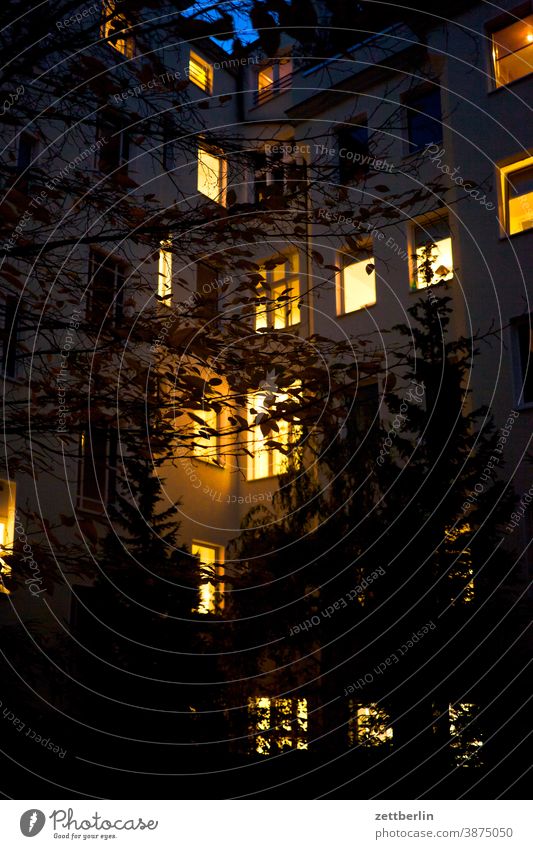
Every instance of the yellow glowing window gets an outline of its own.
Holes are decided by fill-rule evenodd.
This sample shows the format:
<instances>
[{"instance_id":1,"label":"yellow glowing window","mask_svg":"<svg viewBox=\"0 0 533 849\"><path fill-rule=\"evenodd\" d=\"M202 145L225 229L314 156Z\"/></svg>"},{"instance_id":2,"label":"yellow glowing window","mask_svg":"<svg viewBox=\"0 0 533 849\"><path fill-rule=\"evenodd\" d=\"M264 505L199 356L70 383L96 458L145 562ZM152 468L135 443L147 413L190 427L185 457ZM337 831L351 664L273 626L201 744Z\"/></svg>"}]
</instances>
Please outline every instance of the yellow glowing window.
<instances>
[{"instance_id":1,"label":"yellow glowing window","mask_svg":"<svg viewBox=\"0 0 533 849\"><path fill-rule=\"evenodd\" d=\"M225 203L226 182L226 161L222 155L209 152L206 148L199 147L198 152L198 174L197 187L198 191L216 202L223 204Z\"/></svg>"},{"instance_id":2,"label":"yellow glowing window","mask_svg":"<svg viewBox=\"0 0 533 849\"><path fill-rule=\"evenodd\" d=\"M454 705L449 704L449 729L451 737L450 744L456 765L469 767L482 765L482 752L483 742L476 728L476 718L479 712L479 706L473 703L459 703Z\"/></svg>"},{"instance_id":3,"label":"yellow glowing window","mask_svg":"<svg viewBox=\"0 0 533 849\"><path fill-rule=\"evenodd\" d=\"M216 614L222 611L224 604L223 594L224 590L224 585L222 581L224 573L223 568L223 548L200 542L192 542L192 555L198 559L200 576L199 583L199 604L194 612L201 614Z\"/></svg>"},{"instance_id":4,"label":"yellow glowing window","mask_svg":"<svg viewBox=\"0 0 533 849\"><path fill-rule=\"evenodd\" d=\"M471 526L467 523L458 527L445 530L445 542L447 555L453 558L453 569L449 576L450 580L456 585L461 588L458 597L464 603L472 602L475 596L474 577L471 550L464 540L466 535L471 534ZM457 597L457 593L454 593L453 602Z\"/></svg>"},{"instance_id":5,"label":"yellow glowing window","mask_svg":"<svg viewBox=\"0 0 533 849\"><path fill-rule=\"evenodd\" d=\"M15 518L16 490L16 483L8 480L0 480L0 594L9 594L9 590L4 583L4 578L10 577L11 573L11 568L3 558L5 556L13 553Z\"/></svg>"},{"instance_id":6,"label":"yellow glowing window","mask_svg":"<svg viewBox=\"0 0 533 849\"><path fill-rule=\"evenodd\" d=\"M193 437L192 446L193 452L195 457L205 462L218 464L219 455L218 436L218 413L214 410L208 410L201 409L190 411L189 415L192 420L192 433Z\"/></svg>"},{"instance_id":7,"label":"yellow glowing window","mask_svg":"<svg viewBox=\"0 0 533 849\"><path fill-rule=\"evenodd\" d=\"M500 169L501 181L501 193L503 201L502 219L507 233L513 234L527 230L533 227L533 157L529 157Z\"/></svg>"},{"instance_id":8,"label":"yellow glowing window","mask_svg":"<svg viewBox=\"0 0 533 849\"><path fill-rule=\"evenodd\" d=\"M272 65L261 69L258 73L258 91L263 92L270 87L274 86L274 66Z\"/></svg>"},{"instance_id":9,"label":"yellow glowing window","mask_svg":"<svg viewBox=\"0 0 533 849\"><path fill-rule=\"evenodd\" d=\"M287 469L288 453L290 444L295 442L300 434L302 428L295 421L277 420L273 429L267 429L267 423L279 410L278 405L290 399L288 393L280 393L272 381L272 387L268 388L269 378L262 383L263 390L248 396L249 418L254 425L251 429L251 435L248 439L246 447L252 456L248 455L248 467L247 476L249 481L281 474ZM278 443L281 447L275 447L272 442Z\"/></svg>"},{"instance_id":10,"label":"yellow glowing window","mask_svg":"<svg viewBox=\"0 0 533 849\"><path fill-rule=\"evenodd\" d=\"M447 217L443 217L424 223L417 224L414 229L415 257L412 288L419 289L453 279L454 275L452 242Z\"/></svg>"},{"instance_id":11,"label":"yellow glowing window","mask_svg":"<svg viewBox=\"0 0 533 849\"><path fill-rule=\"evenodd\" d=\"M533 72L533 14L522 19L492 34L492 52L495 81L497 87L506 85Z\"/></svg>"},{"instance_id":12,"label":"yellow glowing window","mask_svg":"<svg viewBox=\"0 0 533 849\"><path fill-rule=\"evenodd\" d=\"M348 739L350 746L360 745L366 747L374 747L392 744L393 730L390 724L390 715L375 703L364 705L349 700Z\"/></svg>"},{"instance_id":13,"label":"yellow glowing window","mask_svg":"<svg viewBox=\"0 0 533 849\"><path fill-rule=\"evenodd\" d=\"M119 52L127 58L132 58L134 55L134 41L127 18L122 12L116 10L118 5L112 0L104 0L103 7L103 19L100 33L102 38L107 39L109 43Z\"/></svg>"},{"instance_id":14,"label":"yellow glowing window","mask_svg":"<svg viewBox=\"0 0 533 849\"><path fill-rule=\"evenodd\" d=\"M161 246L159 252L158 281L158 296L163 300L166 305L170 305L172 293L172 253L170 249L171 243L169 240L161 241Z\"/></svg>"},{"instance_id":15,"label":"yellow glowing window","mask_svg":"<svg viewBox=\"0 0 533 849\"><path fill-rule=\"evenodd\" d=\"M212 66L196 54L191 51L189 62L189 80L206 93L211 95L212 89L212 85L213 75Z\"/></svg>"},{"instance_id":16,"label":"yellow glowing window","mask_svg":"<svg viewBox=\"0 0 533 849\"><path fill-rule=\"evenodd\" d=\"M262 755L268 755L292 749L306 750L308 746L307 734L308 730L308 710L307 699L274 698L266 697L253 697L248 699L249 729L252 750L256 753Z\"/></svg>"},{"instance_id":17,"label":"yellow glowing window","mask_svg":"<svg viewBox=\"0 0 533 849\"><path fill-rule=\"evenodd\" d=\"M300 320L299 302L300 298L300 285L298 273L298 255L294 252L284 261L271 268L263 268L264 285L259 287L257 295L257 301L255 313L255 330L268 328L281 329L298 324Z\"/></svg>"},{"instance_id":18,"label":"yellow glowing window","mask_svg":"<svg viewBox=\"0 0 533 849\"><path fill-rule=\"evenodd\" d=\"M337 307L339 316L369 307L376 303L376 279L373 258L369 255L366 259L346 263L340 274L340 283L337 294Z\"/></svg>"}]
</instances>

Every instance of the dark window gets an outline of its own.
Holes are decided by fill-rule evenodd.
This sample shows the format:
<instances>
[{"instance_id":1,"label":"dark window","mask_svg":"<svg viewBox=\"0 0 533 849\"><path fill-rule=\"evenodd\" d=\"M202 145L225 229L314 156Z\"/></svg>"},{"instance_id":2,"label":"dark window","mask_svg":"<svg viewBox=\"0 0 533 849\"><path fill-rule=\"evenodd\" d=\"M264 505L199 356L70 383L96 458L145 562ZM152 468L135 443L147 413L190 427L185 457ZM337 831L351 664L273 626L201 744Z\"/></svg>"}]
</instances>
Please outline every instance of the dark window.
<instances>
[{"instance_id":1,"label":"dark window","mask_svg":"<svg viewBox=\"0 0 533 849\"><path fill-rule=\"evenodd\" d=\"M19 141L17 159L17 170L22 173L26 171L31 165L35 156L36 139L28 133L24 132L19 136Z\"/></svg>"},{"instance_id":2,"label":"dark window","mask_svg":"<svg viewBox=\"0 0 533 849\"><path fill-rule=\"evenodd\" d=\"M127 126L122 116L111 108L104 108L99 117L97 130L98 152L98 166L102 173L126 176L128 171L129 149L130 141Z\"/></svg>"},{"instance_id":3,"label":"dark window","mask_svg":"<svg viewBox=\"0 0 533 849\"><path fill-rule=\"evenodd\" d=\"M92 428L87 430L81 435L80 446L78 486L78 508L85 510L89 510L93 512L102 512L105 506L114 500L116 488L116 475L117 447L116 432L105 428Z\"/></svg>"},{"instance_id":4,"label":"dark window","mask_svg":"<svg viewBox=\"0 0 533 849\"><path fill-rule=\"evenodd\" d=\"M212 270L206 265L202 263L198 263L197 268L197 280L196 315L201 319L213 327L218 313L218 296L220 281Z\"/></svg>"},{"instance_id":5,"label":"dark window","mask_svg":"<svg viewBox=\"0 0 533 849\"><path fill-rule=\"evenodd\" d=\"M342 184L364 176L368 171L369 145L367 124L359 124L350 126L345 126L337 131L337 136L339 155L339 179Z\"/></svg>"},{"instance_id":6,"label":"dark window","mask_svg":"<svg viewBox=\"0 0 533 849\"><path fill-rule=\"evenodd\" d=\"M519 370L520 392L519 403L533 403L533 330L532 323L533 313L518 319L515 323L515 329L517 341Z\"/></svg>"},{"instance_id":7,"label":"dark window","mask_svg":"<svg viewBox=\"0 0 533 849\"><path fill-rule=\"evenodd\" d=\"M358 433L363 437L373 427L378 423L379 400L379 390L377 382L359 386L357 390L355 401L355 422Z\"/></svg>"},{"instance_id":8,"label":"dark window","mask_svg":"<svg viewBox=\"0 0 533 849\"><path fill-rule=\"evenodd\" d=\"M18 302L16 297L12 296L8 296L2 301L0 301L0 337L2 356L1 366L3 375L12 378L16 376L17 365L16 361L17 345L17 341L19 326Z\"/></svg>"},{"instance_id":9,"label":"dark window","mask_svg":"<svg viewBox=\"0 0 533 849\"><path fill-rule=\"evenodd\" d=\"M433 86L429 89L412 97L406 102L407 118L407 128L409 148L409 152L421 150L429 144L442 144L442 120L440 86Z\"/></svg>"},{"instance_id":10,"label":"dark window","mask_svg":"<svg viewBox=\"0 0 533 849\"><path fill-rule=\"evenodd\" d=\"M269 153L261 151L254 154L254 199L257 204L269 197L279 197L293 194L304 189L306 184L306 163L301 157L295 157L290 154L277 151ZM290 148L290 144L286 144L285 148Z\"/></svg>"},{"instance_id":11,"label":"dark window","mask_svg":"<svg viewBox=\"0 0 533 849\"><path fill-rule=\"evenodd\" d=\"M90 283L88 292L87 313L88 321L97 323L101 327L115 322L120 322L122 315L124 280L124 265L115 259L93 251L90 256L89 267Z\"/></svg>"},{"instance_id":12,"label":"dark window","mask_svg":"<svg viewBox=\"0 0 533 849\"><path fill-rule=\"evenodd\" d=\"M163 148L162 161L163 167L166 171L170 171L174 169L176 164L175 157L175 143L174 139L176 134L172 122L165 118L164 117L162 122L163 134Z\"/></svg>"}]
</instances>

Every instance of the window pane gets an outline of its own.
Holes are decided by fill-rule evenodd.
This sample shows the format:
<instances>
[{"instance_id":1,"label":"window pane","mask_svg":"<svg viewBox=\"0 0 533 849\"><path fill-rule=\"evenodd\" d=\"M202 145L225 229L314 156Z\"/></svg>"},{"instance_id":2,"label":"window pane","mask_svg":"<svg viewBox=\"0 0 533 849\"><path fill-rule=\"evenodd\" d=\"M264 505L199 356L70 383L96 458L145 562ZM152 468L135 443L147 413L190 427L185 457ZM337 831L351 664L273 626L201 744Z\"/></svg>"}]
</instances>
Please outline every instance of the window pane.
<instances>
[{"instance_id":1,"label":"window pane","mask_svg":"<svg viewBox=\"0 0 533 849\"><path fill-rule=\"evenodd\" d=\"M424 244L416 249L417 272L416 283L416 288L419 289L445 281L452 280L454 276L453 267L452 241L450 236L435 242L431 254L434 259L430 264L431 271L434 273L428 285L425 270L419 267L424 260L424 255L425 249ZM431 244L430 239L426 244Z\"/></svg>"},{"instance_id":2,"label":"window pane","mask_svg":"<svg viewBox=\"0 0 533 849\"><path fill-rule=\"evenodd\" d=\"M455 763L459 766L465 767L480 766L482 762L482 750L483 743L475 728L475 721L479 711L478 705L471 703L460 703L453 705L449 704L449 727L451 738L451 747L454 754Z\"/></svg>"},{"instance_id":3,"label":"window pane","mask_svg":"<svg viewBox=\"0 0 533 849\"><path fill-rule=\"evenodd\" d=\"M305 698L296 699L273 697L253 697L248 699L249 724L250 738L252 750L258 755L268 755L289 749L307 750L308 746L307 734L308 726L308 704Z\"/></svg>"},{"instance_id":4,"label":"window pane","mask_svg":"<svg viewBox=\"0 0 533 849\"><path fill-rule=\"evenodd\" d=\"M411 151L422 150L427 144L442 143L442 121L440 88L437 87L428 92L408 101L407 108L408 138Z\"/></svg>"},{"instance_id":5,"label":"window pane","mask_svg":"<svg viewBox=\"0 0 533 849\"><path fill-rule=\"evenodd\" d=\"M166 304L170 305L172 290L172 252L169 250L170 244L167 240L161 242L161 247L159 253L158 284L158 294L160 298L164 299Z\"/></svg>"},{"instance_id":6,"label":"window pane","mask_svg":"<svg viewBox=\"0 0 533 849\"><path fill-rule=\"evenodd\" d=\"M520 371L520 403L533 403L533 338L532 315L530 315L524 320L520 321L517 325Z\"/></svg>"},{"instance_id":7,"label":"window pane","mask_svg":"<svg viewBox=\"0 0 533 849\"><path fill-rule=\"evenodd\" d=\"M368 163L369 150L368 131L366 124L359 125L341 128L338 132L339 162L339 176L342 183L368 172L369 168Z\"/></svg>"},{"instance_id":8,"label":"window pane","mask_svg":"<svg viewBox=\"0 0 533 849\"><path fill-rule=\"evenodd\" d=\"M127 58L132 58L134 54L134 41L128 27L128 22L126 17L123 13L115 12L116 4L113 0L106 0L103 5L103 12L104 20L101 27L101 37L109 40L110 44Z\"/></svg>"},{"instance_id":9,"label":"window pane","mask_svg":"<svg viewBox=\"0 0 533 849\"><path fill-rule=\"evenodd\" d=\"M533 72L533 14L493 34L493 57L495 77L497 86L502 86Z\"/></svg>"},{"instance_id":10,"label":"window pane","mask_svg":"<svg viewBox=\"0 0 533 849\"><path fill-rule=\"evenodd\" d=\"M198 191L215 201L222 202L222 197L224 189L223 180L224 167L222 157L214 155L200 147L198 151Z\"/></svg>"},{"instance_id":11,"label":"window pane","mask_svg":"<svg viewBox=\"0 0 533 849\"><path fill-rule=\"evenodd\" d=\"M367 268L372 262L372 258L370 257L361 261L357 261L345 266L342 272L343 307L342 312L349 313L372 305L376 303L376 291L375 270L371 269L369 274Z\"/></svg>"},{"instance_id":12,"label":"window pane","mask_svg":"<svg viewBox=\"0 0 533 849\"><path fill-rule=\"evenodd\" d=\"M106 481L107 459L107 430L100 428L93 428L81 434L80 481L80 508L85 509L95 510L102 509L107 499Z\"/></svg>"},{"instance_id":13,"label":"window pane","mask_svg":"<svg viewBox=\"0 0 533 849\"><path fill-rule=\"evenodd\" d=\"M393 738L393 730L390 726L390 717L387 712L376 704L362 705L349 700L348 742L350 746L359 745L365 747L375 747L391 743Z\"/></svg>"},{"instance_id":14,"label":"window pane","mask_svg":"<svg viewBox=\"0 0 533 849\"><path fill-rule=\"evenodd\" d=\"M508 194L508 219L509 233L513 234L533 227L533 165L529 167L509 172L507 176Z\"/></svg>"},{"instance_id":15,"label":"window pane","mask_svg":"<svg viewBox=\"0 0 533 849\"><path fill-rule=\"evenodd\" d=\"M258 76L258 91L260 92L269 87L269 86L273 86L274 80L274 66L269 66L259 71Z\"/></svg>"},{"instance_id":16,"label":"window pane","mask_svg":"<svg viewBox=\"0 0 533 849\"><path fill-rule=\"evenodd\" d=\"M19 331L19 312L20 308L17 299L13 296L7 296L3 302L0 301L0 337L2 348L2 361L1 365L3 375L12 378L16 377L17 365L17 342Z\"/></svg>"},{"instance_id":17,"label":"window pane","mask_svg":"<svg viewBox=\"0 0 533 849\"><path fill-rule=\"evenodd\" d=\"M211 93L212 81L212 69L210 65L191 51L189 63L189 80L207 93Z\"/></svg>"},{"instance_id":18,"label":"window pane","mask_svg":"<svg viewBox=\"0 0 533 849\"><path fill-rule=\"evenodd\" d=\"M202 614L212 614L217 612L217 579L216 566L217 562L220 558L220 549L216 546L212 546L202 543L192 543L192 555L198 558L200 565L199 604L195 612Z\"/></svg>"},{"instance_id":19,"label":"window pane","mask_svg":"<svg viewBox=\"0 0 533 849\"><path fill-rule=\"evenodd\" d=\"M216 434L210 434L211 430L217 431L218 417L216 411L212 410L201 410L193 410L195 416L202 419L206 426L203 426L196 422L193 422L193 435L194 441L193 450L194 456L206 462L217 463L218 457L218 438Z\"/></svg>"}]
</instances>

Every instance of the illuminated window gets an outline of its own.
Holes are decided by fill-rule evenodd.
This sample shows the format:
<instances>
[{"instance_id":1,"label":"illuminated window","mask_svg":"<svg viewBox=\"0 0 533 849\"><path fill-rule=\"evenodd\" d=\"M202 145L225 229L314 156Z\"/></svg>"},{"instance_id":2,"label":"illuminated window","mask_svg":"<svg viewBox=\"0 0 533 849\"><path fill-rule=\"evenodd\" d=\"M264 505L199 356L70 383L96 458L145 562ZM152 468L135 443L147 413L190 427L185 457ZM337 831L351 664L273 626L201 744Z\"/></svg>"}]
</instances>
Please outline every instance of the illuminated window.
<instances>
[{"instance_id":1,"label":"illuminated window","mask_svg":"<svg viewBox=\"0 0 533 849\"><path fill-rule=\"evenodd\" d=\"M453 595L453 601L458 599L464 603L468 603L474 600L474 582L471 550L465 537L471 535L471 526L466 523L458 527L445 530L445 546L447 556L453 560L453 571L448 575L454 586Z\"/></svg>"},{"instance_id":2,"label":"illuminated window","mask_svg":"<svg viewBox=\"0 0 533 849\"><path fill-rule=\"evenodd\" d=\"M274 698L266 697L254 697L248 699L249 729L252 751L260 755L270 755L293 749L308 750L308 712L307 699Z\"/></svg>"},{"instance_id":3,"label":"illuminated window","mask_svg":"<svg viewBox=\"0 0 533 849\"><path fill-rule=\"evenodd\" d=\"M224 605L224 588L223 549L218 546L192 541L192 555L198 559L200 580L199 581L199 605L193 612L201 614L216 614L222 612Z\"/></svg>"},{"instance_id":4,"label":"illuminated window","mask_svg":"<svg viewBox=\"0 0 533 849\"><path fill-rule=\"evenodd\" d=\"M193 439L192 443L192 448L195 458L210 463L219 464L218 414L215 410L203 409L193 410L195 411L188 410L189 417L192 421L191 430Z\"/></svg>"},{"instance_id":5,"label":"illuminated window","mask_svg":"<svg viewBox=\"0 0 533 849\"><path fill-rule=\"evenodd\" d=\"M531 314L523 316L513 321L513 326L515 346L515 354L517 355L518 367L518 404L529 404L533 403L533 314Z\"/></svg>"},{"instance_id":6,"label":"illuminated window","mask_svg":"<svg viewBox=\"0 0 533 849\"><path fill-rule=\"evenodd\" d=\"M166 305L170 305L172 294L172 263L171 240L166 240L161 242L161 246L159 252L158 277L158 296Z\"/></svg>"},{"instance_id":7,"label":"illuminated window","mask_svg":"<svg viewBox=\"0 0 533 849\"><path fill-rule=\"evenodd\" d=\"M224 156L219 153L211 152L200 146L198 150L198 172L197 187L198 191L211 199L221 204L225 204L225 200L227 179L227 164Z\"/></svg>"},{"instance_id":8,"label":"illuminated window","mask_svg":"<svg viewBox=\"0 0 533 849\"><path fill-rule=\"evenodd\" d=\"M414 264L413 275L414 281L411 288L417 290L446 281L451 281L454 277L452 243L447 218L441 218L423 225L417 224L414 230L414 243L416 260Z\"/></svg>"},{"instance_id":9,"label":"illuminated window","mask_svg":"<svg viewBox=\"0 0 533 849\"><path fill-rule=\"evenodd\" d=\"M409 154L422 150L428 145L442 143L442 128L441 95L439 86L434 85L413 96L409 95L405 103L407 118L407 137Z\"/></svg>"},{"instance_id":10,"label":"illuminated window","mask_svg":"<svg viewBox=\"0 0 533 849\"><path fill-rule=\"evenodd\" d=\"M510 235L527 230L533 227L533 156L500 169L501 183L501 194L503 205L501 217L506 231Z\"/></svg>"},{"instance_id":11,"label":"illuminated window","mask_svg":"<svg viewBox=\"0 0 533 849\"><path fill-rule=\"evenodd\" d=\"M15 518L16 492L16 483L8 480L0 480L0 594L10 595L10 590L4 585L4 579L11 577L11 568L3 558L5 556L13 553Z\"/></svg>"},{"instance_id":12,"label":"illuminated window","mask_svg":"<svg viewBox=\"0 0 533 849\"><path fill-rule=\"evenodd\" d=\"M374 263L369 248L363 248L357 258L344 257L341 261L342 269L338 276L337 293L337 314L342 315L366 308L376 303L376 279Z\"/></svg>"},{"instance_id":13,"label":"illuminated window","mask_svg":"<svg viewBox=\"0 0 533 849\"><path fill-rule=\"evenodd\" d=\"M267 378L262 384L260 390L249 397L249 416L255 424L251 429L251 435L248 439L246 446L252 456L248 456L248 479L252 480L279 475L286 471L288 454L290 445L295 442L300 434L301 427L294 421L288 421L281 419L269 423L269 419L283 408L283 402L289 401L289 395L278 391L274 381ZM273 443L278 444L282 447L276 447Z\"/></svg>"},{"instance_id":14,"label":"illuminated window","mask_svg":"<svg viewBox=\"0 0 533 849\"><path fill-rule=\"evenodd\" d=\"M364 705L349 700L348 742L350 746L376 747L384 745L392 745L393 730L390 724L390 717L387 712L375 703Z\"/></svg>"},{"instance_id":15,"label":"illuminated window","mask_svg":"<svg viewBox=\"0 0 533 849\"><path fill-rule=\"evenodd\" d=\"M290 58L284 57L278 61L267 66L260 68L257 73L257 88L256 103L262 103L277 94L287 89L290 84L290 79L292 71L292 64Z\"/></svg>"},{"instance_id":16,"label":"illuminated window","mask_svg":"<svg viewBox=\"0 0 533 849\"><path fill-rule=\"evenodd\" d=\"M213 73L212 66L199 56L191 51L189 62L189 80L207 94L211 94L212 90Z\"/></svg>"},{"instance_id":17,"label":"illuminated window","mask_svg":"<svg viewBox=\"0 0 533 849\"><path fill-rule=\"evenodd\" d=\"M479 706L472 703L449 704L449 731L452 738L450 744L456 765L467 767L482 765L482 749L483 743L475 728L477 716L479 712Z\"/></svg>"},{"instance_id":18,"label":"illuminated window","mask_svg":"<svg viewBox=\"0 0 533 849\"><path fill-rule=\"evenodd\" d=\"M492 34L492 53L495 81L497 87L504 86L533 72L533 15L530 15Z\"/></svg>"},{"instance_id":19,"label":"illuminated window","mask_svg":"<svg viewBox=\"0 0 533 849\"><path fill-rule=\"evenodd\" d=\"M111 0L104 0L103 7L103 19L100 33L102 38L107 39L109 43L119 52L129 59L134 56L134 41L129 23L125 14L117 9L121 4Z\"/></svg>"},{"instance_id":20,"label":"illuminated window","mask_svg":"<svg viewBox=\"0 0 533 849\"><path fill-rule=\"evenodd\" d=\"M263 268L264 285L259 287L255 316L255 330L268 328L281 329L298 324L300 320L300 311L298 307L300 292L298 270L298 255L294 252L285 261L270 268Z\"/></svg>"}]
</instances>

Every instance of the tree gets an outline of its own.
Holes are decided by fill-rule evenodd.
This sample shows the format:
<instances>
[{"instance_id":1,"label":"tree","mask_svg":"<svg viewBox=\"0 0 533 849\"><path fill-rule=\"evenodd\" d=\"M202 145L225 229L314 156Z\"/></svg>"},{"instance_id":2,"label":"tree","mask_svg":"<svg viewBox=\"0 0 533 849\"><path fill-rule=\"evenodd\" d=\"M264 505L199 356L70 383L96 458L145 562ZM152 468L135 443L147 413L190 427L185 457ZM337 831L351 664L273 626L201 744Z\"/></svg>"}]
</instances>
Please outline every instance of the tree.
<instances>
[{"instance_id":1,"label":"tree","mask_svg":"<svg viewBox=\"0 0 533 849\"><path fill-rule=\"evenodd\" d=\"M244 671L257 670L249 690L264 691L265 655L270 659L271 692L307 695L314 705L315 750L346 752L350 740L384 755L387 751L385 731L376 731L378 719L371 714L365 738L356 705L379 706L394 735L393 758L386 768L388 781L414 770L413 781L423 786L464 764L472 766L479 755L472 717L456 711L480 709L477 724L485 727L486 759L492 760L494 664L501 676L501 643L510 648L525 629L516 594L509 600L508 590L515 582L513 558L502 545L502 527L513 500L496 471L501 468L501 450L487 409L471 409L468 385L482 339L449 339L450 301L440 287L430 287L409 311L412 321L393 330L408 343L393 348L397 366L385 381L381 403L363 386L342 405L330 404L323 433L294 450L271 510L257 508L249 514L233 547L236 569L234 601L236 623L232 643L249 649L255 633L263 638ZM450 726L458 729L461 722L469 727L450 739ZM519 652L512 662L514 674L521 668Z\"/></svg>"}]
</instances>

